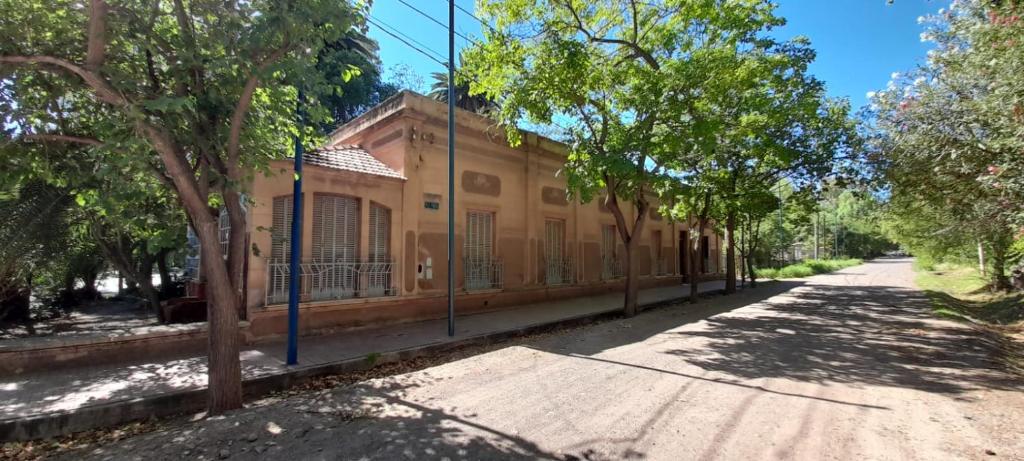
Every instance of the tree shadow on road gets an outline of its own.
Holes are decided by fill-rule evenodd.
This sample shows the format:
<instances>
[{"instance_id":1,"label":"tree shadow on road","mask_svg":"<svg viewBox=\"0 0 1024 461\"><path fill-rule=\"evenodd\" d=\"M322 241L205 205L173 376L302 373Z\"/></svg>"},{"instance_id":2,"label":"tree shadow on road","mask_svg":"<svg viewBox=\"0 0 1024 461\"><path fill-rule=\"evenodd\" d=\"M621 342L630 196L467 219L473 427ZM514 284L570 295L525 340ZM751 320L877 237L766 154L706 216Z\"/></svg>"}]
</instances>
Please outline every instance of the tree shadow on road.
<instances>
[{"instance_id":1,"label":"tree shadow on road","mask_svg":"<svg viewBox=\"0 0 1024 461\"><path fill-rule=\"evenodd\" d=\"M588 327L585 335L569 337L555 336L531 343L530 347L554 353L565 354L592 355L624 345L641 342L655 336L664 334L669 330L756 303L804 285L804 281L779 281L758 284L757 288L747 288L734 295L705 295L696 303L681 302L646 310L635 318L625 318Z\"/></svg>"},{"instance_id":2,"label":"tree shadow on road","mask_svg":"<svg viewBox=\"0 0 1024 461\"><path fill-rule=\"evenodd\" d=\"M969 328L935 319L930 313L929 300L918 291L904 288L871 286L867 291L863 287L811 284L787 295L766 301L741 315L725 314L707 318L705 327L672 332L676 336L703 339L707 347L670 349L665 351L703 369L725 373L742 378L780 378L817 383L836 382L857 385L883 385L943 393L958 394L973 389L1019 389L1021 382L999 369L985 338Z\"/></svg>"},{"instance_id":3,"label":"tree shadow on road","mask_svg":"<svg viewBox=\"0 0 1024 461\"><path fill-rule=\"evenodd\" d=\"M407 393L417 387L433 384L433 379L419 373L373 380L283 399L271 398L245 410L228 413L224 416L170 425L167 429L135 437L107 446L66 453L65 459L200 459L204 458L317 460L322 459L477 459L500 460L575 459L548 453L530 441L474 421L475 414L466 414L455 408L434 408L407 398Z\"/></svg>"}]
</instances>

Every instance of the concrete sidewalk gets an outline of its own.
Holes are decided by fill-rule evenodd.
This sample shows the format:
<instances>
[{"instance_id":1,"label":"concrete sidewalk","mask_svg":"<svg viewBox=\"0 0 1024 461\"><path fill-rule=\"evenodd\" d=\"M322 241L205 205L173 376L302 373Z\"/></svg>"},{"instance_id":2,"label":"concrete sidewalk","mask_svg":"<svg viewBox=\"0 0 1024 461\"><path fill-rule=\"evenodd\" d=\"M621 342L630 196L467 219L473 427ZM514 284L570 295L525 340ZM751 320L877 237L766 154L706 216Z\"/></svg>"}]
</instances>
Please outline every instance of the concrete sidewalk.
<instances>
[{"instance_id":1,"label":"concrete sidewalk","mask_svg":"<svg viewBox=\"0 0 1024 461\"><path fill-rule=\"evenodd\" d=\"M65 369L0 378L0 441L47 437L135 420L201 410L205 406L206 359L202 355L162 360ZM300 365L290 367L284 364L286 348L283 339L247 346L241 354L246 394L250 397L287 387L316 376L369 368L376 364L433 354L468 345L489 343L556 326L582 324L619 311L622 305L622 293L610 294L534 304L498 311L458 317L455 338L447 337L446 320L435 320L300 338L299 351ZM687 285L641 290L640 306L647 307L686 299L690 290ZM724 281L702 283L700 293L721 291Z\"/></svg>"}]
</instances>

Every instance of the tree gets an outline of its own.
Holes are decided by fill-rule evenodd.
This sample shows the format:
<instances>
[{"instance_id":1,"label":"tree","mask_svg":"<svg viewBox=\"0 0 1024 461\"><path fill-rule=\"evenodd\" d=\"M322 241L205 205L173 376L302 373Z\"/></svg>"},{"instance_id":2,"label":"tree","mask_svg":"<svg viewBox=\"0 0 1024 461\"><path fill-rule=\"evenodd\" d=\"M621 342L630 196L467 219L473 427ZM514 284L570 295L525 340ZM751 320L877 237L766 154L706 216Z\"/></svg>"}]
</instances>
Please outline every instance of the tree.
<instances>
[{"instance_id":1,"label":"tree","mask_svg":"<svg viewBox=\"0 0 1024 461\"><path fill-rule=\"evenodd\" d=\"M340 39L325 45L320 51L317 64L317 71L323 75L342 75L354 67L360 71L345 82L338 82L319 99L331 116L322 122L320 128L321 134L327 135L339 125L347 122L376 106L402 89L395 83L383 81L380 66L377 43L365 35L362 31L352 29Z\"/></svg>"},{"instance_id":2,"label":"tree","mask_svg":"<svg viewBox=\"0 0 1024 461\"><path fill-rule=\"evenodd\" d=\"M701 100L694 113L708 125L703 146L683 152L682 162L692 173L685 178L685 182L708 184L704 201L718 204L698 210L700 228L704 227L710 217L724 224L727 251L726 264L726 293L736 289L736 226L743 209L752 204L759 210L762 204L747 197L761 194L784 178L790 186L813 187L832 167L835 159L850 147L854 124L848 118L848 104L843 101L832 101L825 98L823 84L806 72L808 64L814 59L814 53L804 38L781 42L762 37L752 44L737 44L733 49L723 49L707 64L714 78L703 87Z\"/></svg>"},{"instance_id":3,"label":"tree","mask_svg":"<svg viewBox=\"0 0 1024 461\"><path fill-rule=\"evenodd\" d=\"M268 161L287 153L292 133L297 86L305 90L309 102L305 112L312 125L324 121L328 112L316 104L319 96L334 88L334 81L316 71L320 50L362 24L368 7L314 0L291 2L257 1L248 2L184 1L127 2L109 6L104 0L91 0L84 9L78 2L26 2L0 0L0 61L5 79L15 82L20 91L1 93L5 106L50 104L68 97L86 98L97 105L98 129L87 133L58 131L44 120L16 135L25 141L61 141L85 144L115 160L126 146L130 161L147 168L177 196L199 238L209 301L209 412L216 414L242 405L238 326L245 246L245 220L242 194L252 171L265 169ZM231 223L226 255L219 243L217 215L223 206ZM351 77L359 72L352 66L340 77ZM42 85L55 80L56 92Z\"/></svg>"},{"instance_id":4,"label":"tree","mask_svg":"<svg viewBox=\"0 0 1024 461\"><path fill-rule=\"evenodd\" d=\"M875 134L873 145L881 164L880 173L891 189L894 218L903 222L889 227L896 239L917 249L936 250L941 256L943 248L930 245L928 241L958 241L967 246L979 241L992 257L991 285L996 289L1010 286L1005 273L1006 254L1013 235L1024 222L1024 161L1020 154L1024 149L1024 106L1018 96L1023 88L1019 73L1024 70L1024 55L1017 43L1024 32L1020 18L1024 8L1019 2L995 2L971 0L957 2L936 16L921 19L927 24L923 37L936 42L926 64L906 74L895 74L887 89L871 95L872 109L868 123Z\"/></svg>"},{"instance_id":5,"label":"tree","mask_svg":"<svg viewBox=\"0 0 1024 461\"><path fill-rule=\"evenodd\" d=\"M454 90L456 100L455 104L457 108L485 115L495 110L497 106L493 99L481 94L472 94L469 82L460 69L456 69L456 82ZM447 103L448 99L448 72L434 72L430 74L433 81L431 85L429 95L433 99ZM460 55L460 63L463 62Z\"/></svg>"},{"instance_id":6,"label":"tree","mask_svg":"<svg viewBox=\"0 0 1024 461\"><path fill-rule=\"evenodd\" d=\"M635 254L651 206L650 195L657 194L664 204L670 202L677 177L669 174L669 159L705 140L706 123L694 118L703 85L711 76L701 74L717 51L755 42L758 34L769 24L779 24L768 1L736 1L732 0L665 2L550 0L486 1L480 3L480 12L496 26L485 31L487 40L465 51L465 69L471 81L471 94L482 94L500 103L496 116L506 126L508 138L514 144L519 141L518 123L571 125L564 129L571 149L565 167L569 191L583 202L601 198L616 219L616 229L625 249L626 283L624 310L627 316L636 313L639 284ZM636 218L626 218L631 207Z\"/></svg>"}]
</instances>

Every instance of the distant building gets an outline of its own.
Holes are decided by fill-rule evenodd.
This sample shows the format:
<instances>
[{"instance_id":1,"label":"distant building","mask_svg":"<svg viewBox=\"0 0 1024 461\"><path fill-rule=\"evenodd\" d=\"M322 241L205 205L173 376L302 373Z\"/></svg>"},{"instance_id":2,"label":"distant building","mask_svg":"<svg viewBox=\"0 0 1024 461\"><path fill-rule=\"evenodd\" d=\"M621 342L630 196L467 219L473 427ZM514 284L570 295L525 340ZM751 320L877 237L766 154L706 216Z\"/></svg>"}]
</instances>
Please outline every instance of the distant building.
<instances>
[{"instance_id":1,"label":"distant building","mask_svg":"<svg viewBox=\"0 0 1024 461\"><path fill-rule=\"evenodd\" d=\"M334 131L325 147L305 154L303 227L301 264L302 322L303 329L346 327L443 317L446 312L447 256L447 105L418 94L404 91ZM528 132L521 145L512 149L492 120L461 110L457 112L456 181L456 270L457 308L460 313L622 290L624 249L616 233L614 218L599 199L584 205L567 198L564 176L556 173L565 165L565 145ZM246 268L244 313L255 336L285 332L292 205L292 165L290 160L272 162L269 176L257 174L251 186L247 225L249 255ZM637 257L644 287L680 284L681 240L689 229L652 213L643 233ZM704 272L717 274L721 263L720 238L708 229L700 256Z\"/></svg>"}]
</instances>

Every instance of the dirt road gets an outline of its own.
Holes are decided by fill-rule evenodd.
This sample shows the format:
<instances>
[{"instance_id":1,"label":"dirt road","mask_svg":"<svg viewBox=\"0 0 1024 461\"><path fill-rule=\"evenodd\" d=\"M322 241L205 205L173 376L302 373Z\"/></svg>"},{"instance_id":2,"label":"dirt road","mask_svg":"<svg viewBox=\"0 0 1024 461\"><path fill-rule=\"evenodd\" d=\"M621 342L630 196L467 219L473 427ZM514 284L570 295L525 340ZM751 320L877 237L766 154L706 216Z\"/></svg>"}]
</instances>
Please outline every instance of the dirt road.
<instances>
[{"instance_id":1,"label":"dirt road","mask_svg":"<svg viewBox=\"0 0 1024 461\"><path fill-rule=\"evenodd\" d=\"M265 403L218 419L177 423L165 430L136 437L88 452L69 453L67 458L208 459L628 459L687 460L736 459L875 460L1024 459L1024 385L999 371L979 335L961 325L931 317L925 297L913 287L910 261L887 259L800 281L772 283L736 296L713 298L696 305L673 306L625 319L534 339L417 372Z\"/></svg>"}]
</instances>

